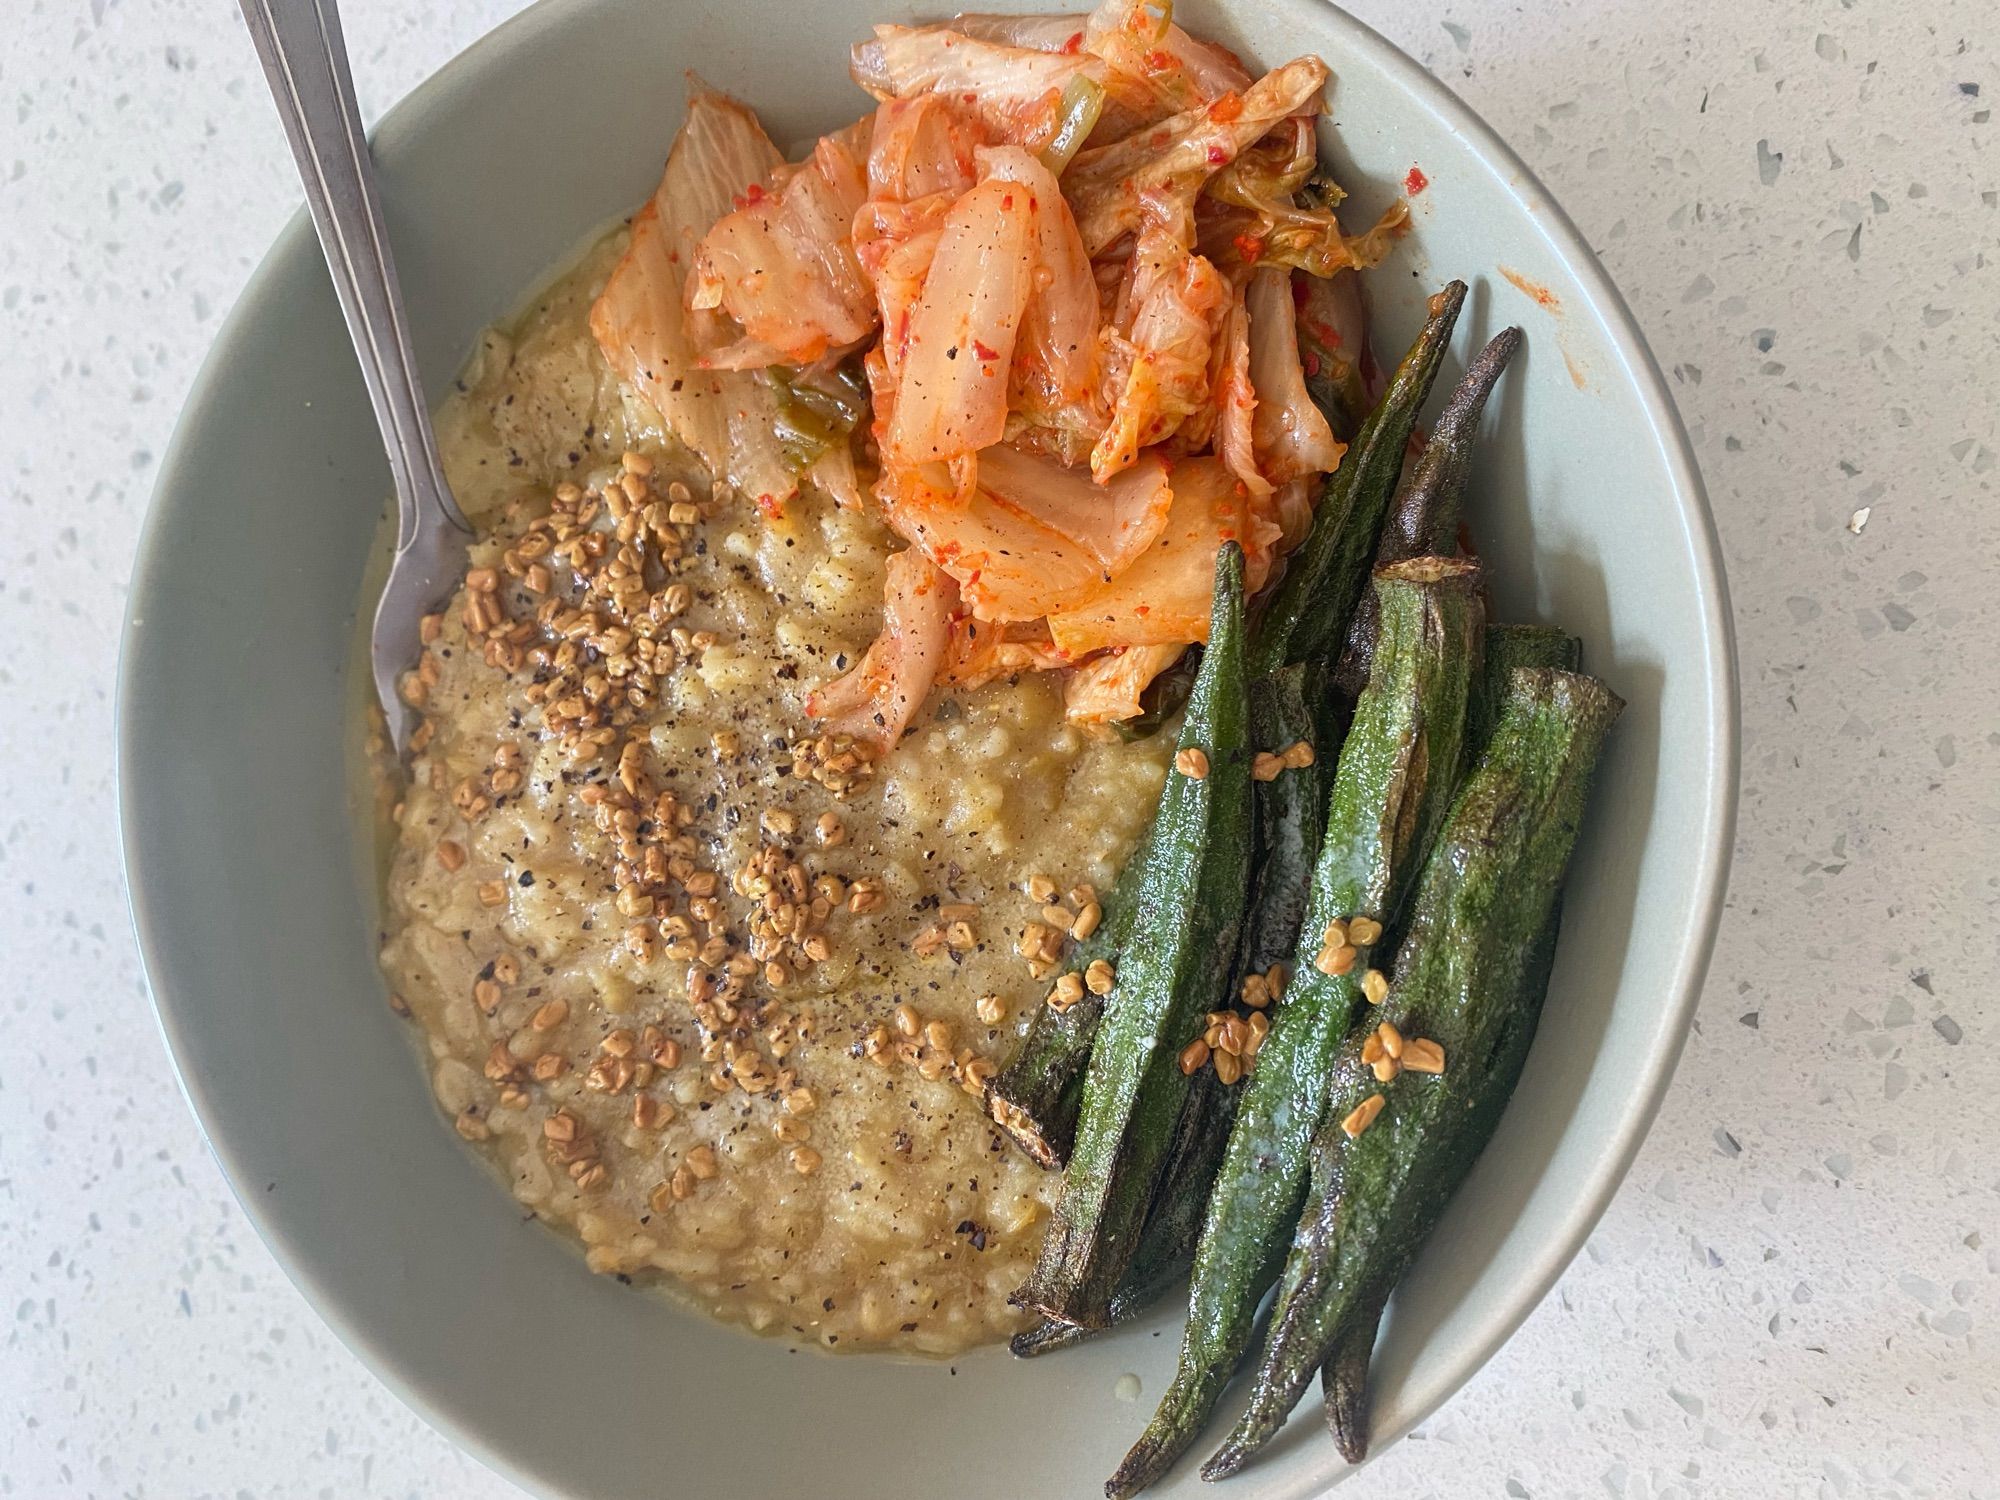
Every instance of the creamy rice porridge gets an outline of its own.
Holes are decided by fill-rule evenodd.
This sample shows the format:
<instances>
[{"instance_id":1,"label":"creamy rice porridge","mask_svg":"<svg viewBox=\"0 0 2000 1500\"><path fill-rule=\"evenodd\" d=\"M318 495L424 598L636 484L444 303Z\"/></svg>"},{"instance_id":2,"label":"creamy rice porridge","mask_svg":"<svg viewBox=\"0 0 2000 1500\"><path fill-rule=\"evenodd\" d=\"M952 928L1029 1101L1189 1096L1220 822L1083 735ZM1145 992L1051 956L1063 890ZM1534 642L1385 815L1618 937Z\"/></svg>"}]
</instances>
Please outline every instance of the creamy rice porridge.
<instances>
[{"instance_id":1,"label":"creamy rice porridge","mask_svg":"<svg viewBox=\"0 0 2000 1500\"><path fill-rule=\"evenodd\" d=\"M447 475L480 529L465 589L432 625L420 675L426 715L394 834L383 958L397 1000L420 1029L434 1091L449 1117L534 1215L581 1240L596 1271L670 1279L717 1316L827 1345L948 1353L1020 1326L1006 1299L1028 1272L1057 1181L1002 1143L976 1096L1048 989L1018 951L1031 923L1084 921L1156 805L1169 736L1125 743L1065 724L1059 690L1046 674L939 693L879 765L813 729L804 694L851 665L878 629L888 535L871 518L801 495L778 521L721 497L604 364L585 317L623 243L621 231L552 286L513 328L490 335L439 418ZM1054 883L1054 902L1026 894L1032 876Z\"/></svg>"}]
</instances>

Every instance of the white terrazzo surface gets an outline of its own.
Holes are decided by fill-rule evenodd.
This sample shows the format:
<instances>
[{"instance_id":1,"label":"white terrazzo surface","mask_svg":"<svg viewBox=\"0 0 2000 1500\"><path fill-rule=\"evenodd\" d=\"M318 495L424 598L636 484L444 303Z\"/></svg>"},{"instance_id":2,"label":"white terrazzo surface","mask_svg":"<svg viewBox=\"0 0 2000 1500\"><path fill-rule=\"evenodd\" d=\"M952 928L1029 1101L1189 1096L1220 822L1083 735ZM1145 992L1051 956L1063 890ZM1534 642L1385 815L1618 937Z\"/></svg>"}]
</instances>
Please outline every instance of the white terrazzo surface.
<instances>
[{"instance_id":1,"label":"white terrazzo surface","mask_svg":"<svg viewBox=\"0 0 2000 1500\"><path fill-rule=\"evenodd\" d=\"M1990 0L1447 0L1440 6L1365 1L1356 9L1438 71L1520 149L1600 249L1671 374L1719 513L1741 633L1746 735L1741 830L1729 911L1692 1041L1664 1110L1622 1194L1558 1289L1467 1391L1344 1497L2000 1497L2000 505L2000 26ZM6 0L0 39L0 523L10 543L0 581L0 1411L0 1496L496 1498L515 1494L408 1414L320 1326L239 1215L174 1088L138 975L115 859L110 685L136 527L181 398L223 311L297 198L289 163L233 4ZM348 27L370 116L518 5L516 0L349 1Z\"/></svg>"}]
</instances>

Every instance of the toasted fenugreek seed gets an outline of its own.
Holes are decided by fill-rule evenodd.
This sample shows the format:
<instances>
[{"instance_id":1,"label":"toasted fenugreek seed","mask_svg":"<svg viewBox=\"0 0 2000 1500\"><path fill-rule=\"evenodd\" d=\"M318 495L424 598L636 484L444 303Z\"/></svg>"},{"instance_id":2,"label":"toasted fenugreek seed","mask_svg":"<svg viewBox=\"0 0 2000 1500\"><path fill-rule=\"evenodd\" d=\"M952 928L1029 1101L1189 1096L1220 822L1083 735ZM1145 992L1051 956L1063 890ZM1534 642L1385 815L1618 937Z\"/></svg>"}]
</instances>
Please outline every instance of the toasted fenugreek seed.
<instances>
[{"instance_id":1,"label":"toasted fenugreek seed","mask_svg":"<svg viewBox=\"0 0 2000 1500\"><path fill-rule=\"evenodd\" d=\"M821 815L815 822L815 832L818 842L826 846L838 846L846 841L846 829L837 815L828 812Z\"/></svg>"},{"instance_id":2,"label":"toasted fenugreek seed","mask_svg":"<svg viewBox=\"0 0 2000 1500\"><path fill-rule=\"evenodd\" d=\"M1068 890L1065 898L1072 907L1079 909L1098 899L1098 893L1094 885L1088 882L1082 882Z\"/></svg>"},{"instance_id":3,"label":"toasted fenugreek seed","mask_svg":"<svg viewBox=\"0 0 2000 1500\"><path fill-rule=\"evenodd\" d=\"M1181 1072L1185 1075L1191 1075L1196 1072L1208 1062L1211 1055L1211 1048L1205 1040L1198 1038L1188 1044L1181 1053L1178 1060Z\"/></svg>"},{"instance_id":4,"label":"toasted fenugreek seed","mask_svg":"<svg viewBox=\"0 0 2000 1500\"><path fill-rule=\"evenodd\" d=\"M733 730L720 730L711 734L711 750L717 760L724 761L732 761L740 754L741 744L740 734Z\"/></svg>"},{"instance_id":5,"label":"toasted fenugreek seed","mask_svg":"<svg viewBox=\"0 0 2000 1500\"><path fill-rule=\"evenodd\" d=\"M1374 1076L1378 1082L1386 1083L1392 1081L1401 1070L1401 1064L1395 1059L1385 1055L1378 1058L1370 1065Z\"/></svg>"},{"instance_id":6,"label":"toasted fenugreek seed","mask_svg":"<svg viewBox=\"0 0 2000 1500\"><path fill-rule=\"evenodd\" d=\"M469 1108L456 1115L454 1122L455 1128L461 1137L469 1141L481 1141L489 1139L490 1131L484 1120L477 1114L476 1109Z\"/></svg>"},{"instance_id":7,"label":"toasted fenugreek seed","mask_svg":"<svg viewBox=\"0 0 2000 1500\"><path fill-rule=\"evenodd\" d=\"M444 616L440 612L424 615L420 622L420 642L425 645L434 644L442 634Z\"/></svg>"},{"instance_id":8,"label":"toasted fenugreek seed","mask_svg":"<svg viewBox=\"0 0 2000 1500\"><path fill-rule=\"evenodd\" d=\"M1313 765L1316 759L1316 753L1311 743L1303 739L1295 742L1280 753L1280 757L1288 768L1304 768Z\"/></svg>"},{"instance_id":9,"label":"toasted fenugreek seed","mask_svg":"<svg viewBox=\"0 0 2000 1500\"><path fill-rule=\"evenodd\" d=\"M545 1139L558 1144L567 1144L575 1140L579 1127L579 1119L566 1109L558 1109L544 1120L542 1128Z\"/></svg>"},{"instance_id":10,"label":"toasted fenugreek seed","mask_svg":"<svg viewBox=\"0 0 2000 1500\"><path fill-rule=\"evenodd\" d=\"M962 920L949 922L944 931L945 942L952 950L962 952L975 947L977 940L976 935L969 922Z\"/></svg>"},{"instance_id":11,"label":"toasted fenugreek seed","mask_svg":"<svg viewBox=\"0 0 2000 1500\"><path fill-rule=\"evenodd\" d=\"M1197 781L1205 779L1209 770L1209 761L1206 753L1197 747L1191 746L1180 750L1176 755L1174 762L1175 769L1187 779Z\"/></svg>"},{"instance_id":12,"label":"toasted fenugreek seed","mask_svg":"<svg viewBox=\"0 0 2000 1500\"><path fill-rule=\"evenodd\" d=\"M693 525L700 520L700 509L691 502L680 501L669 504L668 519L674 525Z\"/></svg>"},{"instance_id":13,"label":"toasted fenugreek seed","mask_svg":"<svg viewBox=\"0 0 2000 1500\"><path fill-rule=\"evenodd\" d=\"M1252 779L1259 782L1269 782L1275 780L1286 768L1285 762L1277 755L1259 752L1253 759L1252 768Z\"/></svg>"},{"instance_id":14,"label":"toasted fenugreek seed","mask_svg":"<svg viewBox=\"0 0 2000 1500\"><path fill-rule=\"evenodd\" d=\"M436 858L441 867L449 873L454 873L465 865L467 857L466 852L462 845L452 839L440 840L436 848Z\"/></svg>"},{"instance_id":15,"label":"toasted fenugreek seed","mask_svg":"<svg viewBox=\"0 0 2000 1500\"><path fill-rule=\"evenodd\" d=\"M508 898L508 891L505 881L493 880L479 884L477 890L478 898L483 906L490 908L506 905Z\"/></svg>"},{"instance_id":16,"label":"toasted fenugreek seed","mask_svg":"<svg viewBox=\"0 0 2000 1500\"><path fill-rule=\"evenodd\" d=\"M684 1200L693 1194L696 1186L696 1178L691 1170L684 1164L676 1168L670 1179L670 1186L672 1197L677 1200Z\"/></svg>"},{"instance_id":17,"label":"toasted fenugreek seed","mask_svg":"<svg viewBox=\"0 0 2000 1500\"><path fill-rule=\"evenodd\" d=\"M795 815L783 809L768 809L762 815L759 822L765 831L781 837L788 837L797 831L797 819Z\"/></svg>"},{"instance_id":18,"label":"toasted fenugreek seed","mask_svg":"<svg viewBox=\"0 0 2000 1500\"><path fill-rule=\"evenodd\" d=\"M1074 920L1074 915L1062 906L1051 904L1041 907L1039 915L1042 922L1059 933L1070 934Z\"/></svg>"},{"instance_id":19,"label":"toasted fenugreek seed","mask_svg":"<svg viewBox=\"0 0 2000 1500\"><path fill-rule=\"evenodd\" d=\"M1212 1027L1208 1038L1212 1049L1219 1055L1239 1056L1241 1050L1242 1036L1236 1029L1233 1020L1223 1022Z\"/></svg>"},{"instance_id":20,"label":"toasted fenugreek seed","mask_svg":"<svg viewBox=\"0 0 2000 1500\"><path fill-rule=\"evenodd\" d=\"M1004 999L998 994L989 993L981 996L976 1003L975 1009L978 1017L984 1024L995 1025L1005 1022L1008 1012L1008 1007Z\"/></svg>"},{"instance_id":21,"label":"toasted fenugreek seed","mask_svg":"<svg viewBox=\"0 0 2000 1500\"><path fill-rule=\"evenodd\" d=\"M502 997L502 987L493 979L487 978L478 980L473 987L473 999L482 1012L490 1014L496 1009Z\"/></svg>"},{"instance_id":22,"label":"toasted fenugreek seed","mask_svg":"<svg viewBox=\"0 0 2000 1500\"><path fill-rule=\"evenodd\" d=\"M497 590L499 579L496 570L489 567L470 569L465 576L465 585L468 590L477 593L489 593Z\"/></svg>"},{"instance_id":23,"label":"toasted fenugreek seed","mask_svg":"<svg viewBox=\"0 0 2000 1500\"><path fill-rule=\"evenodd\" d=\"M809 1175L819 1167L822 1161L820 1153L805 1145L797 1145L788 1154L788 1159L794 1170L802 1176Z\"/></svg>"},{"instance_id":24,"label":"toasted fenugreek seed","mask_svg":"<svg viewBox=\"0 0 2000 1500\"><path fill-rule=\"evenodd\" d=\"M1057 980L1048 997L1049 1006L1058 1011L1065 1011L1079 1002L1085 992L1085 984L1082 976L1073 971L1063 975Z\"/></svg>"},{"instance_id":25,"label":"toasted fenugreek seed","mask_svg":"<svg viewBox=\"0 0 2000 1500\"><path fill-rule=\"evenodd\" d=\"M1389 982L1381 970L1371 968L1364 973L1360 986L1362 993L1369 1003L1379 1005L1385 1001L1389 993Z\"/></svg>"},{"instance_id":26,"label":"toasted fenugreek seed","mask_svg":"<svg viewBox=\"0 0 2000 1500\"><path fill-rule=\"evenodd\" d=\"M935 1020L928 1023L924 1028L924 1040L932 1047L943 1052L949 1052L952 1048L955 1038L953 1029L947 1022Z\"/></svg>"},{"instance_id":27,"label":"toasted fenugreek seed","mask_svg":"<svg viewBox=\"0 0 2000 1500\"><path fill-rule=\"evenodd\" d=\"M1251 1015L1248 1024L1248 1039L1241 1054L1247 1060L1254 1059L1270 1032L1270 1024L1267 1016L1260 1012Z\"/></svg>"},{"instance_id":28,"label":"toasted fenugreek seed","mask_svg":"<svg viewBox=\"0 0 2000 1500\"><path fill-rule=\"evenodd\" d=\"M662 1103L652 1096L643 1094L635 1097L632 1117L634 1126L642 1130L655 1128L662 1123Z\"/></svg>"},{"instance_id":29,"label":"toasted fenugreek seed","mask_svg":"<svg viewBox=\"0 0 2000 1500\"><path fill-rule=\"evenodd\" d=\"M810 1139L811 1127L807 1122L801 1119L787 1116L776 1121L773 1126L773 1134L780 1141L787 1144L800 1144Z\"/></svg>"},{"instance_id":30,"label":"toasted fenugreek seed","mask_svg":"<svg viewBox=\"0 0 2000 1500\"><path fill-rule=\"evenodd\" d=\"M568 1067L567 1059L560 1053L551 1051L542 1053L535 1059L531 1070L533 1078L539 1082L548 1082L560 1076Z\"/></svg>"},{"instance_id":31,"label":"toasted fenugreek seed","mask_svg":"<svg viewBox=\"0 0 2000 1500\"><path fill-rule=\"evenodd\" d=\"M698 1180L711 1180L719 1174L719 1165L713 1149L706 1145L700 1145L690 1150L685 1157L685 1164Z\"/></svg>"},{"instance_id":32,"label":"toasted fenugreek seed","mask_svg":"<svg viewBox=\"0 0 2000 1500\"><path fill-rule=\"evenodd\" d=\"M1078 941L1082 941L1092 936L1102 923L1102 906L1094 899L1089 899L1082 904L1070 928L1071 936Z\"/></svg>"},{"instance_id":33,"label":"toasted fenugreek seed","mask_svg":"<svg viewBox=\"0 0 2000 1500\"><path fill-rule=\"evenodd\" d=\"M802 1115L810 1113L818 1106L816 1096L809 1087L798 1087L790 1090L784 1095L783 1104L787 1112L793 1115Z\"/></svg>"},{"instance_id":34,"label":"toasted fenugreek seed","mask_svg":"<svg viewBox=\"0 0 2000 1500\"><path fill-rule=\"evenodd\" d=\"M1328 976L1343 975L1351 971L1357 958L1357 950L1351 946L1328 947L1322 949L1315 961L1315 967Z\"/></svg>"},{"instance_id":35,"label":"toasted fenugreek seed","mask_svg":"<svg viewBox=\"0 0 2000 1500\"><path fill-rule=\"evenodd\" d=\"M1110 963L1103 959L1093 959L1084 972L1084 984L1091 994L1102 996L1108 994L1115 988L1116 980L1115 971Z\"/></svg>"},{"instance_id":36,"label":"toasted fenugreek seed","mask_svg":"<svg viewBox=\"0 0 2000 1500\"><path fill-rule=\"evenodd\" d=\"M1384 1052L1391 1058L1401 1059L1404 1049L1404 1040L1399 1030L1390 1022L1382 1021L1374 1034L1380 1041Z\"/></svg>"},{"instance_id":37,"label":"toasted fenugreek seed","mask_svg":"<svg viewBox=\"0 0 2000 1500\"><path fill-rule=\"evenodd\" d=\"M530 1027L537 1032L546 1032L560 1025L568 1016L570 1007L565 1000L559 998L547 1001L537 1008L530 1019Z\"/></svg>"},{"instance_id":38,"label":"toasted fenugreek seed","mask_svg":"<svg viewBox=\"0 0 2000 1500\"><path fill-rule=\"evenodd\" d=\"M1336 919L1328 923L1322 934L1322 942L1324 946L1337 948L1349 944L1349 927L1345 921Z\"/></svg>"},{"instance_id":39,"label":"toasted fenugreek seed","mask_svg":"<svg viewBox=\"0 0 2000 1500\"><path fill-rule=\"evenodd\" d=\"M1441 1045L1432 1040L1419 1038L1406 1041L1400 1062L1409 1071L1430 1074L1441 1074L1445 1068L1445 1058Z\"/></svg>"},{"instance_id":40,"label":"toasted fenugreek seed","mask_svg":"<svg viewBox=\"0 0 2000 1500\"><path fill-rule=\"evenodd\" d=\"M1245 977L1239 991L1239 998L1242 1003L1253 1010L1260 1010L1270 1005L1270 996L1268 984L1262 974L1253 973Z\"/></svg>"},{"instance_id":41,"label":"toasted fenugreek seed","mask_svg":"<svg viewBox=\"0 0 2000 1500\"><path fill-rule=\"evenodd\" d=\"M968 1087L978 1090L983 1090L984 1085L997 1071L997 1065L991 1059L975 1057L962 1065L962 1072Z\"/></svg>"},{"instance_id":42,"label":"toasted fenugreek seed","mask_svg":"<svg viewBox=\"0 0 2000 1500\"><path fill-rule=\"evenodd\" d=\"M1037 904L1044 905L1052 902L1057 894L1058 888L1055 882L1045 874L1030 874L1025 883L1026 892Z\"/></svg>"},{"instance_id":43,"label":"toasted fenugreek seed","mask_svg":"<svg viewBox=\"0 0 2000 1500\"><path fill-rule=\"evenodd\" d=\"M1350 1139L1357 1138L1366 1131L1385 1106L1386 1100L1384 1095L1377 1093L1371 1095L1354 1108L1341 1122L1341 1129Z\"/></svg>"},{"instance_id":44,"label":"toasted fenugreek seed","mask_svg":"<svg viewBox=\"0 0 2000 1500\"><path fill-rule=\"evenodd\" d=\"M915 1038L922 1028L920 1018L912 1006L905 1003L896 1007L892 1019L897 1030L902 1036Z\"/></svg>"},{"instance_id":45,"label":"toasted fenugreek seed","mask_svg":"<svg viewBox=\"0 0 2000 1500\"><path fill-rule=\"evenodd\" d=\"M1356 916L1347 923L1348 941L1357 946L1372 945L1382 937L1383 928L1379 922L1369 917Z\"/></svg>"},{"instance_id":46,"label":"toasted fenugreek seed","mask_svg":"<svg viewBox=\"0 0 2000 1500\"><path fill-rule=\"evenodd\" d=\"M1244 1076L1244 1063L1238 1055L1225 1050L1213 1053L1213 1063L1218 1080L1226 1086L1234 1086Z\"/></svg>"}]
</instances>

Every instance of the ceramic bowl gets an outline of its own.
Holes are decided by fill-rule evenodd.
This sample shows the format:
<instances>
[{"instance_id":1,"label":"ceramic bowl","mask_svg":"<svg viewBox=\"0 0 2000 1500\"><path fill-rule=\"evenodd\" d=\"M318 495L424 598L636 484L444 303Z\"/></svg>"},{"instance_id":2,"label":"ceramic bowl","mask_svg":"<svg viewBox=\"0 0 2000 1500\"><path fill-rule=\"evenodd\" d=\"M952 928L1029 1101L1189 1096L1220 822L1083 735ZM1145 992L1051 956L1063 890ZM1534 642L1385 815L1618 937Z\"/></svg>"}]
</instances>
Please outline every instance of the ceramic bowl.
<instances>
[{"instance_id":1,"label":"ceramic bowl","mask_svg":"<svg viewBox=\"0 0 2000 1500\"><path fill-rule=\"evenodd\" d=\"M130 895L159 1016L189 1098L246 1212L319 1312L387 1383L457 1441L534 1492L573 1497L1091 1497L1142 1424L1177 1348L1177 1308L1053 1359L1022 1363L993 1348L945 1363L822 1355L751 1337L591 1274L568 1245L523 1217L442 1121L374 963L377 924L353 754L366 674L353 647L388 473L317 246L300 218L266 257L215 343L168 454L139 555L121 672L120 785ZM1547 1019L1513 1108L1395 1302L1375 1358L1377 1452L1438 1407L1499 1345L1553 1283L1613 1193L1654 1113L1682 1042L1718 917L1730 842L1737 740L1731 640L1721 563L1696 470L1661 377L1624 305L1580 236L1512 152L1438 82L1351 17L1315 0L1182 0L1181 19L1266 64L1316 50L1336 75L1325 146L1364 223L1422 170L1413 234L1371 283L1379 345L1401 349L1430 290L1453 276L1473 283L1458 354L1510 321L1525 325L1528 345L1494 402L1473 503L1503 617L1559 621L1587 642L1587 663L1627 698L1577 858ZM476 338L591 233L647 196L681 114L685 68L753 102L780 141L804 138L859 112L844 53L875 21L912 18L901 0L824 0L813 6L643 0L546 0L465 53L388 115L376 136L388 214L425 379L440 392ZM1315 1495L1345 1473L1310 1399L1262 1461L1227 1487L1234 1500ZM1196 1494L1191 1462L1156 1493Z\"/></svg>"}]
</instances>

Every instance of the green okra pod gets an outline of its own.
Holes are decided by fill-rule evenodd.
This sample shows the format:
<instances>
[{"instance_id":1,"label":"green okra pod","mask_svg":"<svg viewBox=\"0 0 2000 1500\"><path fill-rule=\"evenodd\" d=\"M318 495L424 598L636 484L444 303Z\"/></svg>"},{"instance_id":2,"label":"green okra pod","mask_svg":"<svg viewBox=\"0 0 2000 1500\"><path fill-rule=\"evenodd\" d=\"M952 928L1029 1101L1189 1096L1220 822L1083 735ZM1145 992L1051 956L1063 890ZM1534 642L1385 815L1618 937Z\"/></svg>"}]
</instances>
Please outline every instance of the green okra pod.
<instances>
[{"instance_id":1,"label":"green okra pod","mask_svg":"<svg viewBox=\"0 0 2000 1500\"><path fill-rule=\"evenodd\" d=\"M1146 851L1129 932L1086 1068L1074 1148L1036 1267L1014 1300L1056 1320L1101 1328L1109 1323L1112 1297L1136 1253L1139 1234L1191 1084L1177 1060L1228 977L1246 898L1252 834L1248 701L1243 666L1243 557L1233 542L1219 551L1210 637Z\"/></svg>"},{"instance_id":2,"label":"green okra pod","mask_svg":"<svg viewBox=\"0 0 2000 1500\"><path fill-rule=\"evenodd\" d=\"M1444 406L1404 484L1396 491L1382 525L1374 557L1377 566L1420 555L1453 555L1459 551L1459 529L1463 497L1480 420L1492 390L1523 341L1520 329L1505 328L1476 355ZM1336 687L1351 699L1365 683L1376 636L1376 612L1373 597L1363 593L1350 616L1335 675Z\"/></svg>"}]
</instances>

